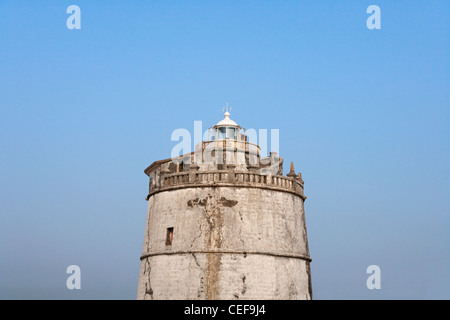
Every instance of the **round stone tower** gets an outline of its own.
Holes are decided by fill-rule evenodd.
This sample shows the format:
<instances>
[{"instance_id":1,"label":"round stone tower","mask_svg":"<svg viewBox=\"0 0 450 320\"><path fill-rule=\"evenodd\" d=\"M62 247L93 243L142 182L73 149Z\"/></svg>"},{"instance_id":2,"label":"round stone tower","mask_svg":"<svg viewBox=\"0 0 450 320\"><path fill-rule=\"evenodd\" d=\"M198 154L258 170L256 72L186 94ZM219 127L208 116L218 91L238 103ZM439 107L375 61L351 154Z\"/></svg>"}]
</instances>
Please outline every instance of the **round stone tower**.
<instances>
[{"instance_id":1,"label":"round stone tower","mask_svg":"<svg viewBox=\"0 0 450 320\"><path fill-rule=\"evenodd\" d=\"M149 177L148 209L137 296L138 299L312 299L310 263L304 208L303 182L300 173L295 173L292 162L287 176L283 176L283 159L275 153L261 159L259 146L248 141L246 131L231 119L228 111L224 119L210 129L211 139L199 143L193 152L176 158L156 161L144 171Z\"/></svg>"}]
</instances>

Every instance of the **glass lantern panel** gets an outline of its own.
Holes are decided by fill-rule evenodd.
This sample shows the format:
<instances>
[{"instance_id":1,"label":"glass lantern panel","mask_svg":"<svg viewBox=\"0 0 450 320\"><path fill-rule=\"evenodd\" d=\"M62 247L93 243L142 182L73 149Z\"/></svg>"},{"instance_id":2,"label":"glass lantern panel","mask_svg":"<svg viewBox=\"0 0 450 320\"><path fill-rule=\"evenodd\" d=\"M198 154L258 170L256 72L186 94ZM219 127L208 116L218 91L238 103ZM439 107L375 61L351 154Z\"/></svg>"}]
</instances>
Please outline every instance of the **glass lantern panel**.
<instances>
[{"instance_id":1,"label":"glass lantern panel","mask_svg":"<svg viewBox=\"0 0 450 320\"><path fill-rule=\"evenodd\" d=\"M226 127L222 127L218 129L218 137L219 141L221 139L225 139L226 131Z\"/></svg>"},{"instance_id":2,"label":"glass lantern panel","mask_svg":"<svg viewBox=\"0 0 450 320\"><path fill-rule=\"evenodd\" d=\"M235 138L235 128L231 127L228 127L226 133L226 137L227 139L231 139L234 140Z\"/></svg>"}]
</instances>

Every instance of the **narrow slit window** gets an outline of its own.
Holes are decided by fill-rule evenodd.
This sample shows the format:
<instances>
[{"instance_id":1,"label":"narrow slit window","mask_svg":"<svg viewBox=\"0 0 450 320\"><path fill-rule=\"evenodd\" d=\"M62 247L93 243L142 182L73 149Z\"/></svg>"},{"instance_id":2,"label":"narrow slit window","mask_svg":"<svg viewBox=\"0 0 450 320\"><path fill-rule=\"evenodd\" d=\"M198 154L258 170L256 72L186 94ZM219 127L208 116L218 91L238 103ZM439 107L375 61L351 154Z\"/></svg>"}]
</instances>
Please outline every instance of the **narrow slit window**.
<instances>
[{"instance_id":1,"label":"narrow slit window","mask_svg":"<svg viewBox=\"0 0 450 320\"><path fill-rule=\"evenodd\" d=\"M172 245L173 237L173 229L175 228L171 227L173 228L167 228L166 243L166 245L170 246Z\"/></svg>"}]
</instances>

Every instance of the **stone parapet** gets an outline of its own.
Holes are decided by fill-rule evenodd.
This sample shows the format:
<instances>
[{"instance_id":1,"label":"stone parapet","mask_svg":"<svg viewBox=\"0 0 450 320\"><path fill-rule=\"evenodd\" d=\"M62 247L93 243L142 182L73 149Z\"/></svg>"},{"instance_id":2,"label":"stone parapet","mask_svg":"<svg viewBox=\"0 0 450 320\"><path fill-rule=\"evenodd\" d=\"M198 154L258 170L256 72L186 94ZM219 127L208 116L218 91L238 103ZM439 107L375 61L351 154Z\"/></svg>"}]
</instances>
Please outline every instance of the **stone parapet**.
<instances>
[{"instance_id":1,"label":"stone parapet","mask_svg":"<svg viewBox=\"0 0 450 320\"><path fill-rule=\"evenodd\" d=\"M280 175L268 175L252 172L242 172L234 171L234 166L226 170L197 171L198 166L191 166L189 171L170 174L166 173L159 176L159 184L150 185L149 193L147 199L152 195L158 192L181 188L204 187L216 186L225 187L259 188L287 192L293 193L301 197L305 200L306 198L303 193L303 184L298 181L295 177L287 177Z\"/></svg>"}]
</instances>

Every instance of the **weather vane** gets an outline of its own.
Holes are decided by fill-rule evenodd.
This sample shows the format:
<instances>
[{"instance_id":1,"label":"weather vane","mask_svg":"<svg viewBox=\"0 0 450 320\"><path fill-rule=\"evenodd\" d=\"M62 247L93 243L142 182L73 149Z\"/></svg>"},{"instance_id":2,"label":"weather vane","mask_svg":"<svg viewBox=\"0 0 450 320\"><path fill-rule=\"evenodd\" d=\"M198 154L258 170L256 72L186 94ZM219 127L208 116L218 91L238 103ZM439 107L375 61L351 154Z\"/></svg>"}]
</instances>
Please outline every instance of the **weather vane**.
<instances>
[{"instance_id":1,"label":"weather vane","mask_svg":"<svg viewBox=\"0 0 450 320\"><path fill-rule=\"evenodd\" d=\"M226 102L226 107L223 107L223 112L225 112L225 111L229 113L230 112L232 108L228 106L228 102Z\"/></svg>"}]
</instances>

